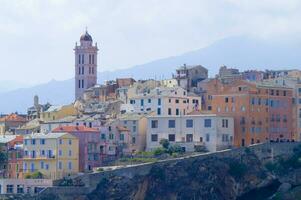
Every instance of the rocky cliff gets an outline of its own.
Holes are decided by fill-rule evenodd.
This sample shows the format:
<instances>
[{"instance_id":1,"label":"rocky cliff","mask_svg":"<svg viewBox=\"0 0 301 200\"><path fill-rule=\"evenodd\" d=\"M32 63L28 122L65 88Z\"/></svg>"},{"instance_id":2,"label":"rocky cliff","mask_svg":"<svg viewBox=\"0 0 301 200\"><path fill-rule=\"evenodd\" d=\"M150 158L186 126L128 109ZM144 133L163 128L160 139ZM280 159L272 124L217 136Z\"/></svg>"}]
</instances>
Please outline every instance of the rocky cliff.
<instances>
[{"instance_id":1,"label":"rocky cliff","mask_svg":"<svg viewBox=\"0 0 301 200\"><path fill-rule=\"evenodd\" d=\"M37 197L39 199L79 199L88 200L111 199L132 199L136 200L147 199L161 200L174 199L212 199L216 200L233 199L237 199L241 200L246 199L266 199L270 197L273 199L294 199L301 195L301 164L300 160L301 154L301 149L298 143L288 143L286 144L267 144L217 153L183 158L137 166L86 175L79 177L85 186L83 187L58 187L50 188Z\"/></svg>"}]
</instances>

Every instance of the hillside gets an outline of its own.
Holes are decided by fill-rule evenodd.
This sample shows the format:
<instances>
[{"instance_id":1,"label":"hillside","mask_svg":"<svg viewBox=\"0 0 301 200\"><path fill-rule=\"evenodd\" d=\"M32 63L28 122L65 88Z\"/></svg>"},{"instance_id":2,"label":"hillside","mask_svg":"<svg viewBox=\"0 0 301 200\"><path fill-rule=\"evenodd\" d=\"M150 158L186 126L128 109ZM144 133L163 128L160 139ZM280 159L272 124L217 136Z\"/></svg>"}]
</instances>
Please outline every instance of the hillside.
<instances>
[{"instance_id":1,"label":"hillside","mask_svg":"<svg viewBox=\"0 0 301 200\"><path fill-rule=\"evenodd\" d=\"M144 79L153 78L159 79L171 77L177 67L185 63L191 65L196 64L200 64L209 69L210 76L214 76L221 65L226 65L239 68L240 70L253 69L279 69L298 68L301 64L299 57L301 53L301 40L293 43L276 41L278 42L266 41L244 37L231 37L216 42L210 46L193 51L180 55L157 60L144 64L131 67L131 68L113 71L100 72L98 82L101 83L105 80L115 79L117 77L132 77L136 79ZM33 87L0 93L1 104L0 105L0 112L4 113L17 111L21 112L25 112L26 108L32 105L32 99L35 94L39 95L42 103L48 101L55 104L69 103L73 101L74 92L73 85L73 79L62 81L53 81Z\"/></svg>"}]
</instances>

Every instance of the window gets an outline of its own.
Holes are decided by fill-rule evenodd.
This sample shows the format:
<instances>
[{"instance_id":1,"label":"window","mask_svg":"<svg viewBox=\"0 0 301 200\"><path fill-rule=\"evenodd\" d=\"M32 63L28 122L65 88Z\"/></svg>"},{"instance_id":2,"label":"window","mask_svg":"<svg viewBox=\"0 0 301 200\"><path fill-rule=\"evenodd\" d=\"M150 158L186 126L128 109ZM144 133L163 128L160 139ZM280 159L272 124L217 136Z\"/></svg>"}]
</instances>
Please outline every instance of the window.
<instances>
[{"instance_id":1,"label":"window","mask_svg":"<svg viewBox=\"0 0 301 200\"><path fill-rule=\"evenodd\" d=\"M136 132L136 128L137 130L136 126L133 126L132 129L133 132Z\"/></svg>"},{"instance_id":2,"label":"window","mask_svg":"<svg viewBox=\"0 0 301 200\"><path fill-rule=\"evenodd\" d=\"M69 146L70 145L72 145L72 140L70 138L68 141Z\"/></svg>"},{"instance_id":3,"label":"window","mask_svg":"<svg viewBox=\"0 0 301 200\"><path fill-rule=\"evenodd\" d=\"M206 142L209 142L210 140L210 135L208 134L206 134Z\"/></svg>"},{"instance_id":4,"label":"window","mask_svg":"<svg viewBox=\"0 0 301 200\"><path fill-rule=\"evenodd\" d=\"M143 106L144 106L144 99L141 99L140 101L140 105Z\"/></svg>"},{"instance_id":5,"label":"window","mask_svg":"<svg viewBox=\"0 0 301 200\"><path fill-rule=\"evenodd\" d=\"M82 64L84 64L84 55L82 55Z\"/></svg>"},{"instance_id":6,"label":"window","mask_svg":"<svg viewBox=\"0 0 301 200\"><path fill-rule=\"evenodd\" d=\"M132 137L132 144L135 144L136 142L136 138L134 137Z\"/></svg>"},{"instance_id":7,"label":"window","mask_svg":"<svg viewBox=\"0 0 301 200\"><path fill-rule=\"evenodd\" d=\"M32 154L32 158L36 158L36 153L33 149Z\"/></svg>"},{"instance_id":8,"label":"window","mask_svg":"<svg viewBox=\"0 0 301 200\"><path fill-rule=\"evenodd\" d=\"M72 155L72 151L70 149L68 152L69 157L73 156Z\"/></svg>"},{"instance_id":9,"label":"window","mask_svg":"<svg viewBox=\"0 0 301 200\"><path fill-rule=\"evenodd\" d=\"M158 128L158 120L152 120L151 123L151 128Z\"/></svg>"},{"instance_id":10,"label":"window","mask_svg":"<svg viewBox=\"0 0 301 200\"><path fill-rule=\"evenodd\" d=\"M81 64L81 55L79 53L78 58L78 64Z\"/></svg>"},{"instance_id":11,"label":"window","mask_svg":"<svg viewBox=\"0 0 301 200\"><path fill-rule=\"evenodd\" d=\"M31 142L32 145L35 145L36 144L36 140L34 139L32 139Z\"/></svg>"},{"instance_id":12,"label":"window","mask_svg":"<svg viewBox=\"0 0 301 200\"><path fill-rule=\"evenodd\" d=\"M169 103L171 103L171 99L169 99Z\"/></svg>"},{"instance_id":13,"label":"window","mask_svg":"<svg viewBox=\"0 0 301 200\"><path fill-rule=\"evenodd\" d=\"M193 142L193 134L186 134L186 142Z\"/></svg>"},{"instance_id":14,"label":"window","mask_svg":"<svg viewBox=\"0 0 301 200\"><path fill-rule=\"evenodd\" d=\"M148 103L151 103L151 99L148 99Z\"/></svg>"},{"instance_id":15,"label":"window","mask_svg":"<svg viewBox=\"0 0 301 200\"><path fill-rule=\"evenodd\" d=\"M28 143L28 139L25 139L24 142L26 146Z\"/></svg>"},{"instance_id":16,"label":"window","mask_svg":"<svg viewBox=\"0 0 301 200\"><path fill-rule=\"evenodd\" d=\"M58 168L61 169L62 169L62 162L60 160L59 163L57 164L59 164Z\"/></svg>"},{"instance_id":17,"label":"window","mask_svg":"<svg viewBox=\"0 0 301 200\"><path fill-rule=\"evenodd\" d=\"M161 115L161 108L157 108L157 115Z\"/></svg>"},{"instance_id":18,"label":"window","mask_svg":"<svg viewBox=\"0 0 301 200\"><path fill-rule=\"evenodd\" d=\"M84 88L84 80L82 80L82 88Z\"/></svg>"},{"instance_id":19,"label":"window","mask_svg":"<svg viewBox=\"0 0 301 200\"><path fill-rule=\"evenodd\" d=\"M59 139L59 144L62 145L63 143L62 139Z\"/></svg>"},{"instance_id":20,"label":"window","mask_svg":"<svg viewBox=\"0 0 301 200\"><path fill-rule=\"evenodd\" d=\"M112 140L114 139L114 134L109 134L109 139Z\"/></svg>"},{"instance_id":21,"label":"window","mask_svg":"<svg viewBox=\"0 0 301 200\"><path fill-rule=\"evenodd\" d=\"M204 122L204 127L206 128L210 128L211 126L211 119L205 119Z\"/></svg>"},{"instance_id":22,"label":"window","mask_svg":"<svg viewBox=\"0 0 301 200\"><path fill-rule=\"evenodd\" d=\"M124 141L124 134L120 134L120 140L123 141Z\"/></svg>"},{"instance_id":23,"label":"window","mask_svg":"<svg viewBox=\"0 0 301 200\"><path fill-rule=\"evenodd\" d=\"M86 68L82 67L82 74L84 74L84 69Z\"/></svg>"},{"instance_id":24,"label":"window","mask_svg":"<svg viewBox=\"0 0 301 200\"><path fill-rule=\"evenodd\" d=\"M45 139L40 139L40 143L41 145L45 145Z\"/></svg>"},{"instance_id":25,"label":"window","mask_svg":"<svg viewBox=\"0 0 301 200\"><path fill-rule=\"evenodd\" d=\"M176 98L175 103L179 103L179 99L177 99Z\"/></svg>"},{"instance_id":26,"label":"window","mask_svg":"<svg viewBox=\"0 0 301 200\"><path fill-rule=\"evenodd\" d=\"M101 139L105 140L106 138L106 136L103 132L101 135Z\"/></svg>"},{"instance_id":27,"label":"window","mask_svg":"<svg viewBox=\"0 0 301 200\"><path fill-rule=\"evenodd\" d=\"M241 111L245 112L244 111L246 110L245 106L241 106Z\"/></svg>"},{"instance_id":28,"label":"window","mask_svg":"<svg viewBox=\"0 0 301 200\"><path fill-rule=\"evenodd\" d=\"M62 150L59 150L59 156L62 156Z\"/></svg>"},{"instance_id":29,"label":"window","mask_svg":"<svg viewBox=\"0 0 301 200\"><path fill-rule=\"evenodd\" d=\"M158 101L158 105L161 105L161 99L159 97Z\"/></svg>"},{"instance_id":30,"label":"window","mask_svg":"<svg viewBox=\"0 0 301 200\"><path fill-rule=\"evenodd\" d=\"M24 185L17 185L17 193L20 194L24 193Z\"/></svg>"},{"instance_id":31,"label":"window","mask_svg":"<svg viewBox=\"0 0 301 200\"><path fill-rule=\"evenodd\" d=\"M228 128L228 119L222 119L222 127L224 128Z\"/></svg>"},{"instance_id":32,"label":"window","mask_svg":"<svg viewBox=\"0 0 301 200\"><path fill-rule=\"evenodd\" d=\"M176 111L176 115L179 115L179 109L177 107Z\"/></svg>"},{"instance_id":33,"label":"window","mask_svg":"<svg viewBox=\"0 0 301 200\"><path fill-rule=\"evenodd\" d=\"M192 128L193 126L193 120L191 119L187 119L186 122L186 128Z\"/></svg>"},{"instance_id":34,"label":"window","mask_svg":"<svg viewBox=\"0 0 301 200\"><path fill-rule=\"evenodd\" d=\"M171 108L168 108L168 115L171 115L172 113Z\"/></svg>"},{"instance_id":35,"label":"window","mask_svg":"<svg viewBox=\"0 0 301 200\"><path fill-rule=\"evenodd\" d=\"M44 169L44 161L41 161L40 164L40 168L43 169Z\"/></svg>"},{"instance_id":36,"label":"window","mask_svg":"<svg viewBox=\"0 0 301 200\"><path fill-rule=\"evenodd\" d=\"M156 134L152 134L151 137L151 141L153 142L157 142L158 140L158 135Z\"/></svg>"},{"instance_id":37,"label":"window","mask_svg":"<svg viewBox=\"0 0 301 200\"><path fill-rule=\"evenodd\" d=\"M225 103L228 103L229 102L229 98L227 97L225 97Z\"/></svg>"},{"instance_id":38,"label":"window","mask_svg":"<svg viewBox=\"0 0 301 200\"><path fill-rule=\"evenodd\" d=\"M170 134L168 135L168 139L170 142L174 142L175 140L175 134Z\"/></svg>"},{"instance_id":39,"label":"window","mask_svg":"<svg viewBox=\"0 0 301 200\"><path fill-rule=\"evenodd\" d=\"M14 187L14 185L9 184L6 186L7 190L6 193L13 193Z\"/></svg>"},{"instance_id":40,"label":"window","mask_svg":"<svg viewBox=\"0 0 301 200\"><path fill-rule=\"evenodd\" d=\"M175 120L169 120L168 123L168 128L175 128Z\"/></svg>"}]
</instances>

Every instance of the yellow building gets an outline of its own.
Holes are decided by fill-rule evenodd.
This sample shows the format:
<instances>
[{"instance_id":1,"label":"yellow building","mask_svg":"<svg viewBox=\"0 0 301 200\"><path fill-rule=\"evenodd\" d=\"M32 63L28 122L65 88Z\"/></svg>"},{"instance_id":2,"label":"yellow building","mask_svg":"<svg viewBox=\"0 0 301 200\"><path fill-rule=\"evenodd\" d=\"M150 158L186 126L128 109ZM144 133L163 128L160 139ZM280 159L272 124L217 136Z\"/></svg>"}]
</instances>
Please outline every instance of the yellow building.
<instances>
[{"instance_id":1,"label":"yellow building","mask_svg":"<svg viewBox=\"0 0 301 200\"><path fill-rule=\"evenodd\" d=\"M69 104L71 105L55 106L51 106L49 109L42 113L41 117L44 122L52 121L53 120L57 120L66 117L66 116L75 115L77 114L77 110L75 109L73 104Z\"/></svg>"},{"instance_id":2,"label":"yellow building","mask_svg":"<svg viewBox=\"0 0 301 200\"><path fill-rule=\"evenodd\" d=\"M59 179L69 175L75 174L79 172L79 143L78 139L74 136L68 133L50 133L46 134L42 133L35 133L24 137L24 148L23 169L24 177L31 175L36 172L42 173L44 178L55 179Z\"/></svg>"}]
</instances>

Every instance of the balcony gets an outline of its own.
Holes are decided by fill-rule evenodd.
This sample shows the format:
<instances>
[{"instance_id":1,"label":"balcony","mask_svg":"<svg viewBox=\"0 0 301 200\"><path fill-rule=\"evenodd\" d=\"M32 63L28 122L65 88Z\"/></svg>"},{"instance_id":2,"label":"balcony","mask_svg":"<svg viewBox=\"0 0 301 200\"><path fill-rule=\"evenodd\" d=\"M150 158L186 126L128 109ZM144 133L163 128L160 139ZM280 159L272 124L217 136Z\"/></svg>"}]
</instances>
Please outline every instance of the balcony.
<instances>
[{"instance_id":1,"label":"balcony","mask_svg":"<svg viewBox=\"0 0 301 200\"><path fill-rule=\"evenodd\" d=\"M53 156L34 156L36 157L25 156L24 155L23 160L42 160L55 159L55 155L51 155Z\"/></svg>"}]
</instances>

